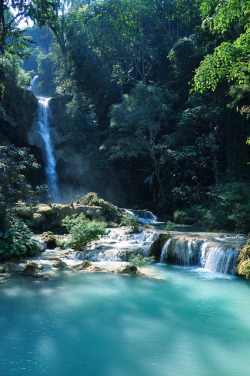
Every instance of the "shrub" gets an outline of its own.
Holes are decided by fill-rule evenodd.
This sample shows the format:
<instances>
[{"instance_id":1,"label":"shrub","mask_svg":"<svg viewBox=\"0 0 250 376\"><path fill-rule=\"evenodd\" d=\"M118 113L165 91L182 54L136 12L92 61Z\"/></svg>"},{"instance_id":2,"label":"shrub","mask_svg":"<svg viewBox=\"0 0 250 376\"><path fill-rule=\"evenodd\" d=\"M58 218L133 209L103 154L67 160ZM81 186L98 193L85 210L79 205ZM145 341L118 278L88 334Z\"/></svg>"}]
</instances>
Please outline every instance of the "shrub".
<instances>
[{"instance_id":1,"label":"shrub","mask_svg":"<svg viewBox=\"0 0 250 376\"><path fill-rule=\"evenodd\" d=\"M103 222L91 221L88 219L82 213L79 215L70 217L68 216L63 219L62 223L67 229L70 235L70 239L67 245L77 248L84 246L89 242L93 240L98 239L99 235L103 235L105 230L106 225L107 224Z\"/></svg>"},{"instance_id":2,"label":"shrub","mask_svg":"<svg viewBox=\"0 0 250 376\"><path fill-rule=\"evenodd\" d=\"M135 232L137 232L139 228L140 223L139 220L139 216L131 214L130 214L126 215L126 216L124 220L124 225L127 226L128 226L132 227L132 231Z\"/></svg>"},{"instance_id":3,"label":"shrub","mask_svg":"<svg viewBox=\"0 0 250 376\"><path fill-rule=\"evenodd\" d=\"M135 255L131 255L129 259L129 261L133 263L136 267L143 267L149 265L154 262L155 262L155 260L154 256L148 257L144 257L143 255L139 254Z\"/></svg>"},{"instance_id":4,"label":"shrub","mask_svg":"<svg viewBox=\"0 0 250 376\"><path fill-rule=\"evenodd\" d=\"M174 223L179 224L185 224L187 220L187 215L185 211L177 210L173 213Z\"/></svg>"},{"instance_id":5,"label":"shrub","mask_svg":"<svg viewBox=\"0 0 250 376\"><path fill-rule=\"evenodd\" d=\"M17 257L30 256L35 255L39 251L37 243L35 239L32 238L33 234L25 223L19 219L16 218L9 221L9 229L4 232L0 232L0 259L8 259L12 257Z\"/></svg>"}]
</instances>

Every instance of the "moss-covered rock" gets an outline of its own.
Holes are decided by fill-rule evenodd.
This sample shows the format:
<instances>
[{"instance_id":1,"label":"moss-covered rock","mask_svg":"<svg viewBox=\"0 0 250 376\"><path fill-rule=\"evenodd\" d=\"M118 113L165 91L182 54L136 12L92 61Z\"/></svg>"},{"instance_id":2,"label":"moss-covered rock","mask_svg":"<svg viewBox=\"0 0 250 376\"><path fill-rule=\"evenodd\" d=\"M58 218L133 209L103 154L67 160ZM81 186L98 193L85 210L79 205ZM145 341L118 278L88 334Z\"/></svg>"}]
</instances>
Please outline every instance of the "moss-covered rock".
<instances>
[{"instance_id":1,"label":"moss-covered rock","mask_svg":"<svg viewBox=\"0 0 250 376\"><path fill-rule=\"evenodd\" d=\"M59 268L61 269L67 267L67 264L64 262L59 258L55 258L53 259L54 261L52 265L54 268Z\"/></svg>"},{"instance_id":2,"label":"moss-covered rock","mask_svg":"<svg viewBox=\"0 0 250 376\"><path fill-rule=\"evenodd\" d=\"M136 274L138 271L137 267L134 265L127 265L117 270L118 273L127 274Z\"/></svg>"},{"instance_id":3,"label":"moss-covered rock","mask_svg":"<svg viewBox=\"0 0 250 376\"><path fill-rule=\"evenodd\" d=\"M21 270L21 275L26 276L37 276L37 270L40 270L41 268L38 264L34 262L31 262L27 264L26 265L22 271Z\"/></svg>"},{"instance_id":4,"label":"moss-covered rock","mask_svg":"<svg viewBox=\"0 0 250 376\"><path fill-rule=\"evenodd\" d=\"M51 249L55 249L57 245L57 240L55 235L50 231L46 231L48 232L44 232L41 236L40 234L40 239L46 244L47 248Z\"/></svg>"},{"instance_id":5,"label":"moss-covered rock","mask_svg":"<svg viewBox=\"0 0 250 376\"><path fill-rule=\"evenodd\" d=\"M74 269L78 270L82 270L93 266L93 264L88 260L84 260L82 263L74 266Z\"/></svg>"},{"instance_id":6,"label":"moss-covered rock","mask_svg":"<svg viewBox=\"0 0 250 376\"><path fill-rule=\"evenodd\" d=\"M250 244L246 244L241 250L238 259L239 265L238 263L237 271L238 275L245 277L246 279L250 279Z\"/></svg>"},{"instance_id":7,"label":"moss-covered rock","mask_svg":"<svg viewBox=\"0 0 250 376\"><path fill-rule=\"evenodd\" d=\"M170 234L159 234L159 235L156 239L151 245L149 249L149 256L154 256L156 261L159 261L161 256L162 249L165 244L167 241L171 236Z\"/></svg>"},{"instance_id":8,"label":"moss-covered rock","mask_svg":"<svg viewBox=\"0 0 250 376\"><path fill-rule=\"evenodd\" d=\"M116 206L98 197L98 195L94 192L90 192L75 203L78 205L98 206L102 209L101 210L100 214L104 217L107 222L115 222L113 223L119 224L122 222L123 216L122 210L120 209Z\"/></svg>"}]
</instances>

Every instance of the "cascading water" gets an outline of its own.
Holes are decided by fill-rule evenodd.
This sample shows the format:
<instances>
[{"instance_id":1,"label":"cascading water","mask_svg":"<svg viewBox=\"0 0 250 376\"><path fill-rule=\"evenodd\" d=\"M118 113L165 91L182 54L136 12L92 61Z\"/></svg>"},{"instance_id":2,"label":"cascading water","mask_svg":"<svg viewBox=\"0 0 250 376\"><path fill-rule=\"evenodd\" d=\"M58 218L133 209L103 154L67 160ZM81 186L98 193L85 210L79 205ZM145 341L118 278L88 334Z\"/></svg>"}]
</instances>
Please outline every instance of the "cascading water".
<instances>
[{"instance_id":1,"label":"cascading water","mask_svg":"<svg viewBox=\"0 0 250 376\"><path fill-rule=\"evenodd\" d=\"M54 150L53 139L51 135L51 129L52 117L49 104L51 98L41 97L37 96L38 102L38 119L33 131L33 133L30 137L30 143L38 146L42 149L45 165L45 171L48 189L48 192L52 202L59 202L58 183L58 179L56 171L56 163L54 155ZM31 85L27 90L30 90L36 95L36 87L39 76L35 76L32 80Z\"/></svg>"},{"instance_id":2,"label":"cascading water","mask_svg":"<svg viewBox=\"0 0 250 376\"><path fill-rule=\"evenodd\" d=\"M50 132L51 117L51 113L49 105L50 98L41 97L37 97L38 99L38 121L37 123L38 127L38 131L43 141L43 148L45 163L45 170L48 188L48 192L51 198L51 202L58 202L59 197L58 196L58 180L56 170L56 162L54 156L54 148L52 138Z\"/></svg>"},{"instance_id":3,"label":"cascading water","mask_svg":"<svg viewBox=\"0 0 250 376\"><path fill-rule=\"evenodd\" d=\"M157 220L157 218L152 212L144 210L137 210L129 209L125 209L125 213L129 215L135 215L139 217L139 221L144 224L150 224L158 223Z\"/></svg>"},{"instance_id":4,"label":"cascading water","mask_svg":"<svg viewBox=\"0 0 250 376\"><path fill-rule=\"evenodd\" d=\"M162 249L160 262L167 263L168 262L184 266L199 266L212 272L226 273L235 275L236 269L236 264L239 252L238 250L216 242L209 242L205 240L176 238L172 236L165 244Z\"/></svg>"},{"instance_id":5,"label":"cascading water","mask_svg":"<svg viewBox=\"0 0 250 376\"><path fill-rule=\"evenodd\" d=\"M195 266L211 272L215 272L234 275L236 271L237 260L239 251L227 243L226 239L210 238L209 239L189 236L181 236L175 235L170 237L162 248L160 262L168 264L169 263L177 265L190 267ZM104 261L114 262L115 261L128 261L132 252L135 254L139 253L145 256L149 256L149 250L154 241L159 237L159 232L150 230L144 231L134 234L130 233L127 229L123 228L111 229L106 232L106 235L96 242L83 252L77 253L77 258L82 260L87 259L93 262Z\"/></svg>"},{"instance_id":6,"label":"cascading water","mask_svg":"<svg viewBox=\"0 0 250 376\"><path fill-rule=\"evenodd\" d=\"M35 94L37 83L39 77L37 74L32 80L30 87L27 89L33 92L33 94Z\"/></svg>"}]
</instances>

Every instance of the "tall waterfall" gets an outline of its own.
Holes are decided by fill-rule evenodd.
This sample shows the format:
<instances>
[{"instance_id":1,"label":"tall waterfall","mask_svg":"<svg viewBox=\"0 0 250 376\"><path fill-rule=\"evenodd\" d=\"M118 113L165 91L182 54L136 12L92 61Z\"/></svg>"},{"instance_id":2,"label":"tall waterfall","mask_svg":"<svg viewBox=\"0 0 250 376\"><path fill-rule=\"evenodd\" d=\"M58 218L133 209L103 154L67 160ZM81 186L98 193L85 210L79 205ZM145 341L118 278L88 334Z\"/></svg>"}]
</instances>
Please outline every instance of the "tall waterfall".
<instances>
[{"instance_id":1,"label":"tall waterfall","mask_svg":"<svg viewBox=\"0 0 250 376\"><path fill-rule=\"evenodd\" d=\"M38 119L36 124L34 124L33 130L29 136L29 141L31 145L35 145L42 149L45 166L45 171L48 189L49 196L51 197L51 202L59 202L58 185L58 179L56 171L56 163L54 155L54 150L53 139L51 135L51 131L52 117L49 104L51 98L41 97L37 96L38 102ZM35 76L32 80L31 84L28 90L32 91L35 96L36 92L37 81L40 76Z\"/></svg>"},{"instance_id":2,"label":"tall waterfall","mask_svg":"<svg viewBox=\"0 0 250 376\"><path fill-rule=\"evenodd\" d=\"M58 179L56 171L56 162L54 156L54 148L53 141L51 135L51 129L50 127L52 118L50 109L49 104L51 98L37 97L38 101L38 120L37 124L39 129L37 130L40 135L42 139L42 147L44 155L45 165L45 170L48 188L48 192L51 198L51 202L58 202L59 198L58 189Z\"/></svg>"}]
</instances>

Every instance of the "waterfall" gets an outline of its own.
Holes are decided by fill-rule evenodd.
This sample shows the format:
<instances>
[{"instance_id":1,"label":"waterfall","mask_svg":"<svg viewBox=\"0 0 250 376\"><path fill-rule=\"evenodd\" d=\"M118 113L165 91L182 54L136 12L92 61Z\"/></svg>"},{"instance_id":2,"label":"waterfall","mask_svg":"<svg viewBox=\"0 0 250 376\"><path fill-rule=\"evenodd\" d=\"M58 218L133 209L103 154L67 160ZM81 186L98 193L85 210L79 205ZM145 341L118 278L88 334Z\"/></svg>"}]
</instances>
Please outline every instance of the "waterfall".
<instances>
[{"instance_id":1,"label":"waterfall","mask_svg":"<svg viewBox=\"0 0 250 376\"><path fill-rule=\"evenodd\" d=\"M152 212L144 210L137 210L129 209L125 209L125 212L130 215L135 215L139 217L139 221L144 224L157 223L157 218Z\"/></svg>"},{"instance_id":2,"label":"waterfall","mask_svg":"<svg viewBox=\"0 0 250 376\"><path fill-rule=\"evenodd\" d=\"M182 236L175 235L168 239L162 249L160 263L169 263L182 266L205 268L208 271L234 275L236 272L236 268L239 251L227 243L223 239L209 238L204 238L189 236ZM159 236L159 232L152 230L148 230L133 234L125 228L118 228L106 230L106 235L90 245L84 252L77 252L77 258L83 260L87 259L93 262L107 261L111 262L118 261L128 261L131 254L141 254L144 256L149 256L149 250L152 244Z\"/></svg>"},{"instance_id":3,"label":"waterfall","mask_svg":"<svg viewBox=\"0 0 250 376\"><path fill-rule=\"evenodd\" d=\"M190 239L171 237L165 244L162 249L160 262L165 263L171 263L184 266L199 266L210 271L215 272L231 274L235 274L238 255L239 251L237 250L217 242L198 239Z\"/></svg>"},{"instance_id":4,"label":"waterfall","mask_svg":"<svg viewBox=\"0 0 250 376\"><path fill-rule=\"evenodd\" d=\"M56 171L56 163L54 155L54 149L53 140L51 134L51 129L52 117L49 104L51 98L41 97L37 96L38 104L38 118L37 122L34 126L33 131L29 135L29 142L31 145L35 145L42 149L45 165L45 172L48 189L48 193L51 198L51 202L59 202L58 185L58 179ZM39 76L35 76L32 80L31 85L27 90L30 90L36 95L36 86Z\"/></svg>"},{"instance_id":5,"label":"waterfall","mask_svg":"<svg viewBox=\"0 0 250 376\"><path fill-rule=\"evenodd\" d=\"M30 87L27 89L33 92L35 94L37 83L37 81L39 77L37 74L32 80Z\"/></svg>"},{"instance_id":6,"label":"waterfall","mask_svg":"<svg viewBox=\"0 0 250 376\"><path fill-rule=\"evenodd\" d=\"M38 118L37 125L38 129L37 131L41 137L42 141L42 149L44 154L45 166L45 171L48 188L48 192L51 198L51 202L58 202L59 198L58 191L58 180L56 170L56 162L54 156L54 148L53 141L51 135L51 130L50 126L52 118L50 109L49 104L50 98L41 97L37 97L38 101Z\"/></svg>"}]
</instances>

